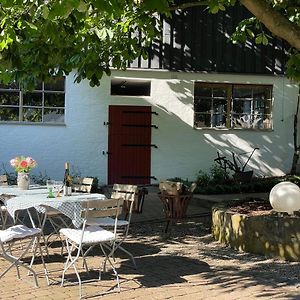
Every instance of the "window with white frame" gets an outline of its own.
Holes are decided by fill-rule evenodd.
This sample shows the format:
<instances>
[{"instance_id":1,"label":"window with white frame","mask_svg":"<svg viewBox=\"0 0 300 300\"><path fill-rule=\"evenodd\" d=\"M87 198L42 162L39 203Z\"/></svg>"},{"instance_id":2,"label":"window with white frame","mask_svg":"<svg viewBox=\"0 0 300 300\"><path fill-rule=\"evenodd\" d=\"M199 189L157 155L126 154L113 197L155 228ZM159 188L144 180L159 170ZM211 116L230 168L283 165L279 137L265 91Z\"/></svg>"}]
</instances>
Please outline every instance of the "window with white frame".
<instances>
[{"instance_id":1,"label":"window with white frame","mask_svg":"<svg viewBox=\"0 0 300 300\"><path fill-rule=\"evenodd\" d=\"M272 129L272 85L234 84L222 84L195 82L194 91L194 124L195 128L236 128L259 129Z\"/></svg>"},{"instance_id":2,"label":"window with white frame","mask_svg":"<svg viewBox=\"0 0 300 300\"><path fill-rule=\"evenodd\" d=\"M41 83L32 91L28 92L24 92L20 89L18 84L14 83L9 85L0 84L0 122L11 122L34 123L55 123L64 124L65 107L65 77L57 77L50 81Z\"/></svg>"}]
</instances>

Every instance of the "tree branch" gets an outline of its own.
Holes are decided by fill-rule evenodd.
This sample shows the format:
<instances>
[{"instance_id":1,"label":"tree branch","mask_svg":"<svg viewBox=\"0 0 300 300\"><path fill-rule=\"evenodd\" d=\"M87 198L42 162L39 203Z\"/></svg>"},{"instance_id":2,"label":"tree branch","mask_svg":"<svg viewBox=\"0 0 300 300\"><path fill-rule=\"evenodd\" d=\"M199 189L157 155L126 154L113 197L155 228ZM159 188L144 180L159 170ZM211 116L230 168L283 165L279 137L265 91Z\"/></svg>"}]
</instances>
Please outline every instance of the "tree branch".
<instances>
[{"instance_id":1,"label":"tree branch","mask_svg":"<svg viewBox=\"0 0 300 300\"><path fill-rule=\"evenodd\" d=\"M278 12L269 5L266 0L240 0L240 3L247 9L262 23L275 35L285 40L293 47L300 51L300 27L290 21L284 16ZM170 6L170 10L173 11L179 9L185 9L193 7L202 6L208 6L208 1L199 0L195 2L189 2L183 3L178 5Z\"/></svg>"},{"instance_id":2,"label":"tree branch","mask_svg":"<svg viewBox=\"0 0 300 300\"><path fill-rule=\"evenodd\" d=\"M240 0L240 3L244 6L261 22L275 35L285 40L293 47L300 51L300 28L295 24L291 22L285 17L278 12L273 9L265 0Z\"/></svg>"}]
</instances>

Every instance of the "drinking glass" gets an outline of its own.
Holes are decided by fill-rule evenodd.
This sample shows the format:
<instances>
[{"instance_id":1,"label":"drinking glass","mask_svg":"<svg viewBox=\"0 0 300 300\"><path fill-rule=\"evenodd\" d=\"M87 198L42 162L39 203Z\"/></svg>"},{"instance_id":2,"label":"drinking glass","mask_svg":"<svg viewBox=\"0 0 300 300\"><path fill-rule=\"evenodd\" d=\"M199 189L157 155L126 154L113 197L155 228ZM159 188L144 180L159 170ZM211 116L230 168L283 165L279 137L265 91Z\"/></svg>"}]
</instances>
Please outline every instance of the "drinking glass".
<instances>
[{"instance_id":1,"label":"drinking glass","mask_svg":"<svg viewBox=\"0 0 300 300\"><path fill-rule=\"evenodd\" d=\"M54 193L53 195L53 190L55 185L55 181L53 180L48 180L46 181L48 192L48 198L55 198Z\"/></svg>"},{"instance_id":2,"label":"drinking glass","mask_svg":"<svg viewBox=\"0 0 300 300\"><path fill-rule=\"evenodd\" d=\"M60 197L61 196L60 193L63 189L63 185L64 185L63 181L55 181L54 185L54 189L56 197Z\"/></svg>"}]
</instances>

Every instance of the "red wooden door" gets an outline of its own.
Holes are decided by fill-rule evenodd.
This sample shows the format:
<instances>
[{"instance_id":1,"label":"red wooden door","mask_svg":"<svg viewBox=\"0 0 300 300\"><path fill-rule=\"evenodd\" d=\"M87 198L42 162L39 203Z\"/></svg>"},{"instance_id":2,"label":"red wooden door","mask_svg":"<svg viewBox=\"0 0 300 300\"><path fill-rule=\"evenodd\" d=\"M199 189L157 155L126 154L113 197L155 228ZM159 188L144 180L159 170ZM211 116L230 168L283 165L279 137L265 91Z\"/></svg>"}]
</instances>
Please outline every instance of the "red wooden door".
<instances>
[{"instance_id":1,"label":"red wooden door","mask_svg":"<svg viewBox=\"0 0 300 300\"><path fill-rule=\"evenodd\" d=\"M151 146L151 107L147 106L109 106L109 123L108 146L108 184L120 183L137 184L150 184Z\"/></svg>"}]
</instances>

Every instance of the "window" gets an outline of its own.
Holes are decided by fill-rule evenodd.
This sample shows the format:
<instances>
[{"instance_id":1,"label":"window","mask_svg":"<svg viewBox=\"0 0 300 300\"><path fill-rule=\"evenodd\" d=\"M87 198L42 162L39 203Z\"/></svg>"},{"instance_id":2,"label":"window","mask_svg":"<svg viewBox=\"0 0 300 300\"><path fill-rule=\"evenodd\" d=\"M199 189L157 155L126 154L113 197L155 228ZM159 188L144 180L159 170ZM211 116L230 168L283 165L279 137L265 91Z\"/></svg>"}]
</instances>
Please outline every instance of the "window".
<instances>
[{"instance_id":1,"label":"window","mask_svg":"<svg viewBox=\"0 0 300 300\"><path fill-rule=\"evenodd\" d=\"M150 96L151 88L151 81L147 80L139 80L123 78L115 78L111 80L111 95L135 96Z\"/></svg>"},{"instance_id":2,"label":"window","mask_svg":"<svg viewBox=\"0 0 300 300\"><path fill-rule=\"evenodd\" d=\"M65 81L64 77L57 77L49 82L41 83L31 92L22 92L17 84L5 85L0 84L0 121L7 122L45 123L64 123L65 107Z\"/></svg>"},{"instance_id":3,"label":"window","mask_svg":"<svg viewBox=\"0 0 300 300\"><path fill-rule=\"evenodd\" d=\"M255 85L215 84L195 82L194 93L194 126L197 128L241 128L264 129L272 129L272 86L266 85Z\"/></svg>"}]
</instances>

